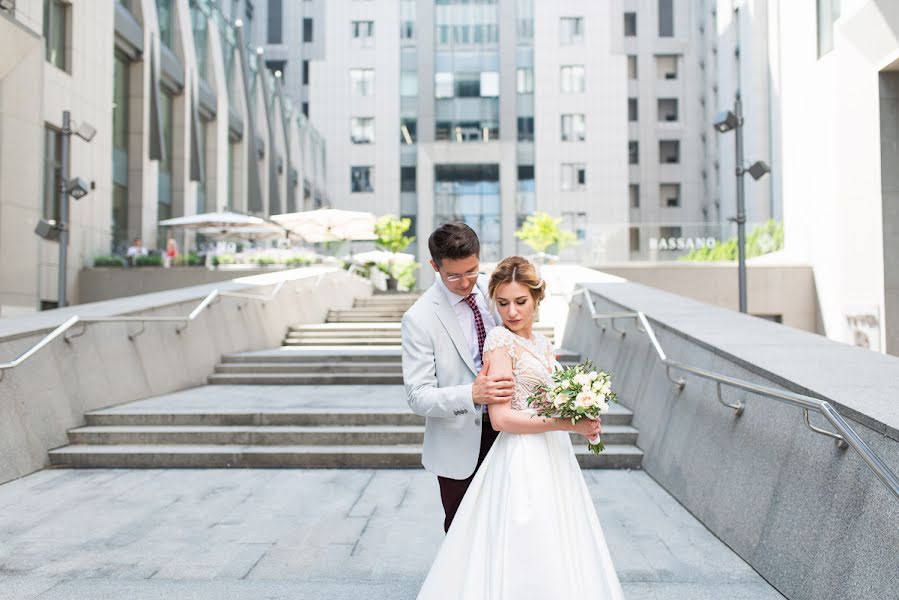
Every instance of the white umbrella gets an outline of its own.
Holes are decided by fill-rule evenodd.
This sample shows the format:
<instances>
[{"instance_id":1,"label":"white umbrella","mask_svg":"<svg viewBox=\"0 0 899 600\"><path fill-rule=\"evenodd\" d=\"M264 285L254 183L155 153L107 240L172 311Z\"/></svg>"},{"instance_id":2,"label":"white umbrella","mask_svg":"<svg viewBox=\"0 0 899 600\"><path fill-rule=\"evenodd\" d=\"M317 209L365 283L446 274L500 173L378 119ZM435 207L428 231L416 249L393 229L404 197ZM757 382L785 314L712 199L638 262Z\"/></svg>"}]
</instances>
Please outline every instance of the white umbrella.
<instances>
[{"instance_id":1,"label":"white umbrella","mask_svg":"<svg viewBox=\"0 0 899 600\"><path fill-rule=\"evenodd\" d=\"M387 263L400 264L408 262L412 262L416 259L413 254L385 252L385 251L374 250L353 255L353 260L359 264L374 263L378 264Z\"/></svg>"},{"instance_id":2,"label":"white umbrella","mask_svg":"<svg viewBox=\"0 0 899 600\"><path fill-rule=\"evenodd\" d=\"M317 209L319 210L273 215L271 219L310 243L337 241L373 240L377 237L374 233L374 228L376 221L375 215L367 212L332 209Z\"/></svg>"},{"instance_id":3,"label":"white umbrella","mask_svg":"<svg viewBox=\"0 0 899 600\"><path fill-rule=\"evenodd\" d=\"M197 233L219 240L254 240L271 239L284 237L286 233L284 229L278 226L265 222L261 225L239 226L207 227L197 229Z\"/></svg>"},{"instance_id":4,"label":"white umbrella","mask_svg":"<svg viewBox=\"0 0 899 600\"><path fill-rule=\"evenodd\" d=\"M187 229L215 228L224 227L254 226L265 225L266 221L258 217L225 211L216 213L206 213L173 218L164 220L159 222L159 226L176 227L183 227Z\"/></svg>"}]
</instances>

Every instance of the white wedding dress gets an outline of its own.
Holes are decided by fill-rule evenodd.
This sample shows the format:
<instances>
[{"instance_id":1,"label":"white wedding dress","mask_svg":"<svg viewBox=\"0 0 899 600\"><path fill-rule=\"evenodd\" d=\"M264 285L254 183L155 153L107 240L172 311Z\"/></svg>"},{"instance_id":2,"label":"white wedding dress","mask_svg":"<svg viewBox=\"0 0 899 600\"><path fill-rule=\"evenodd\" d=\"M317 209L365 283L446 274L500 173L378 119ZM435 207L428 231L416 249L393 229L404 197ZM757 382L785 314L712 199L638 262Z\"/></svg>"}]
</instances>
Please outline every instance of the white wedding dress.
<instances>
[{"instance_id":1,"label":"white wedding dress","mask_svg":"<svg viewBox=\"0 0 899 600\"><path fill-rule=\"evenodd\" d=\"M573 451L569 433L556 431L536 434L500 433L469 487L418 596L419 600L620 600L624 597L587 487ZM538 333L528 341L501 326L492 329L485 342L484 353L499 348L512 354L516 390L512 405L514 409L532 411L525 402L535 385L548 380L556 363L551 343Z\"/></svg>"}]
</instances>

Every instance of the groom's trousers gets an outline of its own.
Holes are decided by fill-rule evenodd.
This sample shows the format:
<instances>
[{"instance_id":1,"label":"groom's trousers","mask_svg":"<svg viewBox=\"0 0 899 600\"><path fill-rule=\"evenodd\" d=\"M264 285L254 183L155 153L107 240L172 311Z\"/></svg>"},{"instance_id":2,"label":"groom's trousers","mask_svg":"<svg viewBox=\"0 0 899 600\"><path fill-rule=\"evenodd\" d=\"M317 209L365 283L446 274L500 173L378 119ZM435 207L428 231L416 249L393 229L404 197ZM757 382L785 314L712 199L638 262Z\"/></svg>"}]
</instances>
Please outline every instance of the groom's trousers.
<instances>
[{"instance_id":1,"label":"groom's trousers","mask_svg":"<svg viewBox=\"0 0 899 600\"><path fill-rule=\"evenodd\" d=\"M438 476L438 480L445 516L444 528L447 533L454 517L469 486L498 435L490 423L487 412L482 414L482 429L479 455L475 470L468 478L461 480L452 479Z\"/></svg>"}]
</instances>

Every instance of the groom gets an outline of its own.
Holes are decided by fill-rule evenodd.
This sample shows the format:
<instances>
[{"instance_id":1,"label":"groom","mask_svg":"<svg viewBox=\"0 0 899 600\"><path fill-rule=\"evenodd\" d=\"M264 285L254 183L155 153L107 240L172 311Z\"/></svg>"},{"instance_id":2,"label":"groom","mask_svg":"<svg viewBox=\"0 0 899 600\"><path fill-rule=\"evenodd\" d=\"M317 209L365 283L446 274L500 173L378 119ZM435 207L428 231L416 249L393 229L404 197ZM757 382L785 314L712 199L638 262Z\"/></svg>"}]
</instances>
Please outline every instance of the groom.
<instances>
[{"instance_id":1,"label":"groom","mask_svg":"<svg viewBox=\"0 0 899 600\"><path fill-rule=\"evenodd\" d=\"M465 493L478 468L498 435L489 423L487 404L510 401L515 390L512 378L487 375L489 364L482 364L483 343L488 332L502 320L488 309L487 277L479 274L479 241L474 231L464 223L446 223L433 232L428 241L432 266L438 276L435 282L404 315L402 321L402 363L407 400L414 413L426 417L422 462L425 468L437 476L445 513L444 530L448 530Z\"/></svg>"}]
</instances>

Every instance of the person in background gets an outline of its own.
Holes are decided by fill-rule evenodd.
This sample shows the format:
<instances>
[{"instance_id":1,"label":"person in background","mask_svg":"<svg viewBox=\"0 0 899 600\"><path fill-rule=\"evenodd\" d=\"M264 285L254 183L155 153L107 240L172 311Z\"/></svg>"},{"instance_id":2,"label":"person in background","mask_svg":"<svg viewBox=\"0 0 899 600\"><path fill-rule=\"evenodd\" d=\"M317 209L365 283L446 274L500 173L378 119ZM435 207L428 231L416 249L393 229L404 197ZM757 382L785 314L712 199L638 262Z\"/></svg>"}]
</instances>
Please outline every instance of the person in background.
<instances>
[{"instance_id":1,"label":"person in background","mask_svg":"<svg viewBox=\"0 0 899 600\"><path fill-rule=\"evenodd\" d=\"M166 250L164 256L164 267L167 268L171 267L178 255L178 249L176 241L172 238L168 238Z\"/></svg>"},{"instance_id":2,"label":"person in background","mask_svg":"<svg viewBox=\"0 0 899 600\"><path fill-rule=\"evenodd\" d=\"M129 266L134 266L136 262L136 258L139 256L148 256L148 250L142 244L142 240L139 238L135 238L132 246L129 247L126 252L126 256Z\"/></svg>"}]
</instances>

